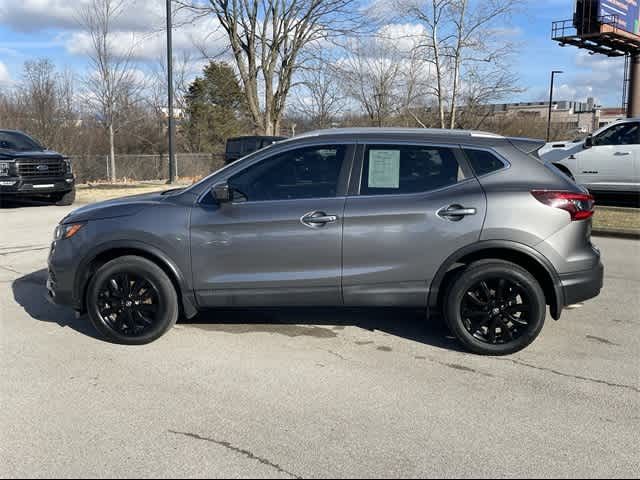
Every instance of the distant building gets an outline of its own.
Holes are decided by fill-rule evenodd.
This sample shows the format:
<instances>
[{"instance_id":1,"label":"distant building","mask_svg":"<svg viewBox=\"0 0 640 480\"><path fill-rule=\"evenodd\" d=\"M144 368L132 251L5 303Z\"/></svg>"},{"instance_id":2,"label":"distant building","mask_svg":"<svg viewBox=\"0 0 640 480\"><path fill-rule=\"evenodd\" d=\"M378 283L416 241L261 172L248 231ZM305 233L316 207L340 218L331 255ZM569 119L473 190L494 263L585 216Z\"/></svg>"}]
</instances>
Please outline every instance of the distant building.
<instances>
[{"instance_id":1,"label":"distant building","mask_svg":"<svg viewBox=\"0 0 640 480\"><path fill-rule=\"evenodd\" d=\"M560 125L577 133L590 133L625 116L623 108L606 108L596 105L593 98L589 98L586 102L554 101L552 105L552 124ZM498 117L538 119L546 121L548 114L549 102L527 102L523 103L493 104L486 107L490 116Z\"/></svg>"}]
</instances>

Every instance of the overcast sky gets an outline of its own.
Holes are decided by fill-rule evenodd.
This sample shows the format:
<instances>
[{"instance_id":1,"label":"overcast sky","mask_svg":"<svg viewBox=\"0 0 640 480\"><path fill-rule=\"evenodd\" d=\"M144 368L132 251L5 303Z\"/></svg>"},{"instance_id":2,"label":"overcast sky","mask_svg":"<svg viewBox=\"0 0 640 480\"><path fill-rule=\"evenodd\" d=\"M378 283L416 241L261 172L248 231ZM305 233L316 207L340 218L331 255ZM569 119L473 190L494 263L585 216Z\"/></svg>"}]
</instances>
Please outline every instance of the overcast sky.
<instances>
[{"instance_id":1,"label":"overcast sky","mask_svg":"<svg viewBox=\"0 0 640 480\"><path fill-rule=\"evenodd\" d=\"M528 0L506 28L510 37L521 45L521 52L516 61L516 70L526 91L509 100L516 101L540 101L548 97L549 75L552 69L565 71L557 83L557 99L583 101L593 95L601 105L614 107L621 106L622 94L623 58L612 59L599 55L592 56L573 47L562 48L550 39L551 21L571 18L574 0ZM51 58L60 69L69 68L80 73L86 72L85 50L87 43L86 36L78 29L76 8L87 0L0 0L0 82L5 83L19 79L22 66L26 60L43 57ZM164 54L164 36L160 33L164 20L164 0L129 0L126 13L117 25L123 44L134 41L138 47L136 53L143 66L155 64ZM204 45L212 52L223 49L224 45L220 37L209 35L215 25L212 20L206 19L194 24L186 24L174 33L174 45L178 56L181 51L193 52L194 59L200 55L193 44ZM203 62L194 62L193 69L198 70Z\"/></svg>"}]
</instances>

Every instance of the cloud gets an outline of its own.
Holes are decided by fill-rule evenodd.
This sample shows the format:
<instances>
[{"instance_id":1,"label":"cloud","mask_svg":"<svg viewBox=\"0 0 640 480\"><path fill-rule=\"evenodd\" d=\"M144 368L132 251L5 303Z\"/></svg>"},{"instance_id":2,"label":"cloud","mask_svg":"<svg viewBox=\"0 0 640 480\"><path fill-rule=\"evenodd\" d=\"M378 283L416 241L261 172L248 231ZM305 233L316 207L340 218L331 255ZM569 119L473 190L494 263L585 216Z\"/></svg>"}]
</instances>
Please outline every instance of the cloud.
<instances>
[{"instance_id":1,"label":"cloud","mask_svg":"<svg viewBox=\"0 0 640 480\"><path fill-rule=\"evenodd\" d=\"M609 107L620 106L622 99L622 93L624 70L624 58L611 58L601 55L590 55L587 51L578 50L574 59L575 69L571 74L560 76L557 81L554 94L555 100L579 101L583 102L590 97L594 97L596 102ZM548 86L544 87L541 86L532 91L532 97L539 101L548 100Z\"/></svg>"},{"instance_id":2,"label":"cloud","mask_svg":"<svg viewBox=\"0 0 640 480\"><path fill-rule=\"evenodd\" d=\"M7 68L1 61L0 63L0 85L4 84L8 84L12 82L11 77Z\"/></svg>"},{"instance_id":3,"label":"cloud","mask_svg":"<svg viewBox=\"0 0 640 480\"><path fill-rule=\"evenodd\" d=\"M0 0L0 23L20 32L31 32L46 29L80 29L78 14L93 0ZM123 30L144 31L159 20L164 18L164 0L126 0L124 14L118 17L114 25L114 29Z\"/></svg>"}]
</instances>

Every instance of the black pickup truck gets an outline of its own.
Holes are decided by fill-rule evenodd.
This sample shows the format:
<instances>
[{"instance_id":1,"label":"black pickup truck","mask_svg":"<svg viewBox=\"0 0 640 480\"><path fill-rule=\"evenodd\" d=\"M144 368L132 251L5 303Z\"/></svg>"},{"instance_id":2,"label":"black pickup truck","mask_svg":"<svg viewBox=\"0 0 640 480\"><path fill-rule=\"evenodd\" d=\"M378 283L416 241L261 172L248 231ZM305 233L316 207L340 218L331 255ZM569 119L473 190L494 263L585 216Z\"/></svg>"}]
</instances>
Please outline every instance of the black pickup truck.
<instances>
[{"instance_id":1,"label":"black pickup truck","mask_svg":"<svg viewBox=\"0 0 640 480\"><path fill-rule=\"evenodd\" d=\"M286 137L276 136L245 136L239 137L229 138L226 143L225 162L227 164L231 163L247 155L272 144L278 141L286 139Z\"/></svg>"},{"instance_id":2,"label":"black pickup truck","mask_svg":"<svg viewBox=\"0 0 640 480\"><path fill-rule=\"evenodd\" d=\"M70 160L62 155L44 148L29 136L21 132L9 130L0 130L0 205L4 204L8 199L30 197L45 199L57 205L71 205L75 199L75 183Z\"/></svg>"}]
</instances>

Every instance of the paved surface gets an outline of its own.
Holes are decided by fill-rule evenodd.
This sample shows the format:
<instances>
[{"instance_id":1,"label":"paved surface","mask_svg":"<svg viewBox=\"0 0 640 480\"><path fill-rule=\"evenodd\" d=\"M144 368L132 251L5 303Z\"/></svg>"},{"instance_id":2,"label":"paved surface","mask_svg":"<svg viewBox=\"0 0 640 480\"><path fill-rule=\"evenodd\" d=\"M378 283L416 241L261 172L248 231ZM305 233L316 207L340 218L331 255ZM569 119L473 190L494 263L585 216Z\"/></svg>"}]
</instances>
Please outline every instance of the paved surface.
<instances>
[{"instance_id":1,"label":"paved surface","mask_svg":"<svg viewBox=\"0 0 640 480\"><path fill-rule=\"evenodd\" d=\"M152 345L141 347L114 346L94 337L93 329L69 311L45 303L45 260L53 226L69 209L54 206L0 210L0 476L76 477L81 476L296 477L503 476L640 477L640 241L599 238L607 269L604 294L580 309L566 312L560 322L549 320L540 339L530 349L508 358L483 358L463 353L439 324L425 325L416 311L325 311L217 312L200 316L195 323L178 325L171 333Z\"/></svg>"}]
</instances>

